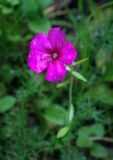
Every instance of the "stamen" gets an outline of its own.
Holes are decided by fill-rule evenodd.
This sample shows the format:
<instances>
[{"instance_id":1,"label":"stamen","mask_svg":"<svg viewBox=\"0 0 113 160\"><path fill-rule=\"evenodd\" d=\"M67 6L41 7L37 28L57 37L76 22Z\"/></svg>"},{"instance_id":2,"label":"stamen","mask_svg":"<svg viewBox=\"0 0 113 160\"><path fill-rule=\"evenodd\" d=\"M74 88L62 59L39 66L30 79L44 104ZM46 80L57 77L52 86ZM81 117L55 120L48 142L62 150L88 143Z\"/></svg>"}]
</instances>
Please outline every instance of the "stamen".
<instances>
[{"instance_id":1,"label":"stamen","mask_svg":"<svg viewBox=\"0 0 113 160\"><path fill-rule=\"evenodd\" d=\"M53 53L53 59L56 59L58 57L58 53Z\"/></svg>"}]
</instances>

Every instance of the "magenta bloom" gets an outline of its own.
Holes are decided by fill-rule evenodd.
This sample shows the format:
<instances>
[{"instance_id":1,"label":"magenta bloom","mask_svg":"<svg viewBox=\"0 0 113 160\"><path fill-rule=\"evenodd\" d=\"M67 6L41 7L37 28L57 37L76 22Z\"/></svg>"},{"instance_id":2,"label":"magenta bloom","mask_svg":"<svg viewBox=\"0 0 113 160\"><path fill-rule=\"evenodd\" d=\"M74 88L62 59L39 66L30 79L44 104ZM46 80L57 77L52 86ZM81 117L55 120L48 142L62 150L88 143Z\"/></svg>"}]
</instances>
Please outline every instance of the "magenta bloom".
<instances>
[{"instance_id":1,"label":"magenta bloom","mask_svg":"<svg viewBox=\"0 0 113 160\"><path fill-rule=\"evenodd\" d=\"M51 28L48 33L48 35L47 35L44 33L40 33L35 36L31 41L30 46L30 52L28 58L28 65L31 70L37 73L43 72L43 71L47 70L46 75L46 79L51 82L56 82L60 81L65 77L66 73L66 65L71 65L72 63L75 59L77 55L77 52L73 45L70 42L66 41L66 37L65 36L59 27L55 28Z\"/></svg>"}]
</instances>

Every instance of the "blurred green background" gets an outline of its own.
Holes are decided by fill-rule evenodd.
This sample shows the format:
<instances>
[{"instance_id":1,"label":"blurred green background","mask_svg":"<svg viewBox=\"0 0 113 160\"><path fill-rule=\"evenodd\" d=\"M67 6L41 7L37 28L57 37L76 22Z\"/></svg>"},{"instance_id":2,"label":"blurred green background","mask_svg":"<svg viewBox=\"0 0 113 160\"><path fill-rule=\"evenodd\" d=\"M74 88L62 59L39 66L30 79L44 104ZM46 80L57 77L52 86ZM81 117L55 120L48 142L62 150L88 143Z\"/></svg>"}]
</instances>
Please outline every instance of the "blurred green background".
<instances>
[{"instance_id":1,"label":"blurred green background","mask_svg":"<svg viewBox=\"0 0 113 160\"><path fill-rule=\"evenodd\" d=\"M113 0L56 0L0 0L0 160L100 160L113 160ZM75 114L71 130L63 139L57 139L56 135L58 131L64 124L64 119L68 105L68 92L69 84L66 83L66 85L50 83L45 80L45 74L37 75L31 72L27 67L27 58L29 51L29 43L35 34L42 32L48 32L48 29L53 26L61 26L68 39L75 45L79 53L77 60L88 57L90 59L83 64L78 66L76 70L86 77L88 81L87 83L74 79L73 94L73 102L75 110ZM69 80L70 74L67 74L63 84Z\"/></svg>"}]
</instances>

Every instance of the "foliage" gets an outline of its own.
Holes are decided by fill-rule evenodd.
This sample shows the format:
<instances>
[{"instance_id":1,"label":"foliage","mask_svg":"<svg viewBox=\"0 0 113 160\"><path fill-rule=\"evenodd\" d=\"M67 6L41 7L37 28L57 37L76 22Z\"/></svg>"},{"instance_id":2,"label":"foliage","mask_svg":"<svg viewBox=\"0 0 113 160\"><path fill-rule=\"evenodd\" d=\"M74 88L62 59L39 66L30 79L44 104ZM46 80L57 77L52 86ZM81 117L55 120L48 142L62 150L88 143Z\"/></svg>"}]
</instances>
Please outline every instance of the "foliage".
<instances>
[{"instance_id":1,"label":"foliage","mask_svg":"<svg viewBox=\"0 0 113 160\"><path fill-rule=\"evenodd\" d=\"M112 0L101 3L97 3L93 0L87 0L85 5L83 0L77 1L71 1L70 5L64 4L68 1L62 1L62 3L51 0L0 0L0 62L1 66L0 71L0 159L3 160L7 159L10 160L29 160L33 159L46 160L92 160L94 159L113 160L113 138L112 140L113 132L113 84L112 86L113 78L113 4ZM70 73L68 73L62 85L58 84L48 83L45 79L44 75L37 75L28 70L26 65L26 61L29 50L29 43L31 38L38 32L47 32L50 26L55 26L61 24L67 36L68 40L72 41L75 45L78 51L78 57L77 62L73 64L74 73L73 94L73 106L70 111L70 118L71 124L70 128L66 127L66 119L67 115L66 111L68 107L68 86ZM81 79L88 82L78 81L77 78ZM84 62L81 66L81 58ZM83 75L87 78L85 80L82 75ZM88 58L87 61L83 58ZM62 139L62 135L65 135ZM73 113L75 114L73 118Z\"/></svg>"},{"instance_id":2,"label":"foliage","mask_svg":"<svg viewBox=\"0 0 113 160\"><path fill-rule=\"evenodd\" d=\"M16 101L14 97L10 96L4 96L6 97L2 97L0 100L0 113L2 113L8 110L12 107L13 107L13 106L15 102Z\"/></svg>"}]
</instances>

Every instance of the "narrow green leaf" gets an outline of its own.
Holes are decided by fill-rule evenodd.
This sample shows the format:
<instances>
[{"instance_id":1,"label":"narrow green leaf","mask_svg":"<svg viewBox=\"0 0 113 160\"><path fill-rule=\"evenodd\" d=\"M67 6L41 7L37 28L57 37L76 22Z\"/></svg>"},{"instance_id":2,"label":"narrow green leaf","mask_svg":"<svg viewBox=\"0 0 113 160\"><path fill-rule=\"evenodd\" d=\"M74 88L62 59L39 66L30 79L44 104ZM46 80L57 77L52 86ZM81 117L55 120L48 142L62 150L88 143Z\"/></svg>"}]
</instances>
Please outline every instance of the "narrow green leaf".
<instances>
[{"instance_id":1,"label":"narrow green leaf","mask_svg":"<svg viewBox=\"0 0 113 160\"><path fill-rule=\"evenodd\" d=\"M72 103L68 112L68 122L71 123L74 117L74 107Z\"/></svg>"},{"instance_id":2,"label":"narrow green leaf","mask_svg":"<svg viewBox=\"0 0 113 160\"><path fill-rule=\"evenodd\" d=\"M73 71L72 74L77 78L85 82L87 82L87 80L79 73L75 71Z\"/></svg>"},{"instance_id":3,"label":"narrow green leaf","mask_svg":"<svg viewBox=\"0 0 113 160\"><path fill-rule=\"evenodd\" d=\"M69 80L62 82L57 84L56 87L59 88L64 86L68 84L69 82Z\"/></svg>"},{"instance_id":4,"label":"narrow green leaf","mask_svg":"<svg viewBox=\"0 0 113 160\"><path fill-rule=\"evenodd\" d=\"M67 126L62 128L58 131L57 136L57 138L61 138L65 136L68 132L69 130L69 126L68 128Z\"/></svg>"},{"instance_id":5,"label":"narrow green leaf","mask_svg":"<svg viewBox=\"0 0 113 160\"><path fill-rule=\"evenodd\" d=\"M87 82L87 80L83 77L85 76L83 76L79 73L75 71L71 71L71 68L67 66L66 69L70 72L77 78L85 82Z\"/></svg>"},{"instance_id":6,"label":"narrow green leaf","mask_svg":"<svg viewBox=\"0 0 113 160\"><path fill-rule=\"evenodd\" d=\"M10 96L6 96L0 99L0 113L2 113L8 110L12 107L13 107L13 106L15 102L16 101L14 97Z\"/></svg>"},{"instance_id":7,"label":"narrow green leaf","mask_svg":"<svg viewBox=\"0 0 113 160\"><path fill-rule=\"evenodd\" d=\"M75 62L71 65L73 66L76 66L81 64L88 60L90 58L85 58L77 62Z\"/></svg>"}]
</instances>

